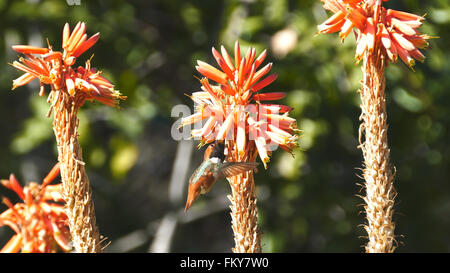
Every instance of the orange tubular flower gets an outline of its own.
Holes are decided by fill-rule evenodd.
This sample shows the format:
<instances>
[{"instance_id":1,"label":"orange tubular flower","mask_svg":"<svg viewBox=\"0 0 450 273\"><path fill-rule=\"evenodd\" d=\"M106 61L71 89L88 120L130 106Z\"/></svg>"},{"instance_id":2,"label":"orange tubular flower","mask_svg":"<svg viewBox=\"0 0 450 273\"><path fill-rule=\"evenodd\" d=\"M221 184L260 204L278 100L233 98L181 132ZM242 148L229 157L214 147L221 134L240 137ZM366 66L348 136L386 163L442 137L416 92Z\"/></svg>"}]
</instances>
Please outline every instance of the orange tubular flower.
<instances>
[{"instance_id":1,"label":"orange tubular flower","mask_svg":"<svg viewBox=\"0 0 450 273\"><path fill-rule=\"evenodd\" d=\"M355 58L359 63L366 51L372 52L376 42L381 40L382 45L386 54L391 62L395 63L398 57L411 68L414 66L416 60L423 62L425 57L419 49L425 48L429 46L427 40L432 37L422 34L417 30L422 24L424 17L405 12L389 9L385 9L377 0L321 0L324 4L324 8L333 12L335 14L318 27L318 33L327 33L340 32L340 37L342 41L347 37L351 30L356 29L357 41L357 46Z\"/></svg>"},{"instance_id":2,"label":"orange tubular flower","mask_svg":"<svg viewBox=\"0 0 450 273\"><path fill-rule=\"evenodd\" d=\"M249 143L253 142L256 146L259 155L266 168L271 148L270 143L278 145L285 150L290 151L297 146L297 129L295 119L289 118L287 115L291 108L283 105L262 103L262 102L279 100L286 95L281 92L259 93L261 89L267 86L277 78L277 73L266 76L272 68L272 62L259 69L266 56L267 52L265 49L257 58L255 48L249 48L245 56L241 58L241 50L238 42L235 42L234 63L226 50L222 45L220 54L216 49L212 47L212 53L221 70L201 61L197 62L196 70L206 77L200 80L202 91L194 92L191 97L196 104L195 113L182 119L181 126L188 125L206 120L202 128L192 130L192 136L201 140L201 145L218 140L225 140L237 145L238 156L242 161L247 152ZM215 81L217 85L210 84L209 80Z\"/></svg>"},{"instance_id":3,"label":"orange tubular flower","mask_svg":"<svg viewBox=\"0 0 450 273\"><path fill-rule=\"evenodd\" d=\"M93 46L99 40L99 32L87 39L85 23L79 22L75 27L71 34L68 23L65 24L63 31L62 52L58 51L53 51L52 47L44 48L22 45L11 46L15 51L24 55L25 57L13 62L12 66L25 72L22 76L13 81L13 85L12 89L27 84L37 77L40 81L41 87L40 95L44 96L44 84L51 85L52 90L60 91L65 90L73 97L77 93L83 94L84 100L95 100L100 102L109 106L113 106L117 105L117 100L127 98L120 94L108 80L100 76L101 72L95 69L90 67L90 61L86 61L86 68L73 69L72 66L76 63L76 58Z\"/></svg>"},{"instance_id":4,"label":"orange tubular flower","mask_svg":"<svg viewBox=\"0 0 450 273\"><path fill-rule=\"evenodd\" d=\"M61 250L66 252L71 250L69 229L67 223L67 217L64 211L62 194L62 184L49 185L59 174L59 164L56 164L40 185L34 182L30 182L26 187L22 187L12 173L9 180L1 180L1 184L7 188L13 190L23 201L23 203L17 203L13 205L9 199L3 197L3 203L10 207L0 215L0 226L7 225L16 232L16 233L0 251L1 252L25 252L40 253L57 252Z\"/></svg>"}]
</instances>

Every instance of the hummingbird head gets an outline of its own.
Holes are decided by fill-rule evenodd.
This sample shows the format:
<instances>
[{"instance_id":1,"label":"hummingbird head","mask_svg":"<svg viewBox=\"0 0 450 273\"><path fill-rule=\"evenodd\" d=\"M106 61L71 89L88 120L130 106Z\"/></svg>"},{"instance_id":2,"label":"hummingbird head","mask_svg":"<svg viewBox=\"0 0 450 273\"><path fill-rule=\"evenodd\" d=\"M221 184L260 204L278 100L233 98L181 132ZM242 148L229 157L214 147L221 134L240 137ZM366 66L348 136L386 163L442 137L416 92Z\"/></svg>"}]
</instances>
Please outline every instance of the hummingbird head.
<instances>
[{"instance_id":1,"label":"hummingbird head","mask_svg":"<svg viewBox=\"0 0 450 273\"><path fill-rule=\"evenodd\" d=\"M224 143L221 143L217 141L214 143L214 147L209 157L210 158L218 158L222 163L225 159L224 150L225 146Z\"/></svg>"},{"instance_id":2,"label":"hummingbird head","mask_svg":"<svg viewBox=\"0 0 450 273\"><path fill-rule=\"evenodd\" d=\"M212 158L216 158L219 160L218 161L222 162L225 160L224 149L224 144L217 141L215 141L215 142L209 145L206 149L204 155L204 160L206 160Z\"/></svg>"}]
</instances>

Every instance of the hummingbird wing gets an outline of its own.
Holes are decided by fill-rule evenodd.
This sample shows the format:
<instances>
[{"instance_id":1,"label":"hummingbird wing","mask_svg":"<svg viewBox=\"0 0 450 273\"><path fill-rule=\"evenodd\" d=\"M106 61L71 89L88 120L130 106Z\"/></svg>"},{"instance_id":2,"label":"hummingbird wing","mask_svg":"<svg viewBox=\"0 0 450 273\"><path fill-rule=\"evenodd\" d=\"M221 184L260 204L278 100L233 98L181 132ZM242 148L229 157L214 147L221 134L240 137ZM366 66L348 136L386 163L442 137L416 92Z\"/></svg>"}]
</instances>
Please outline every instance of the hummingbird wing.
<instances>
[{"instance_id":1,"label":"hummingbird wing","mask_svg":"<svg viewBox=\"0 0 450 273\"><path fill-rule=\"evenodd\" d=\"M229 163L225 163L221 166L220 167L215 174L216 178L217 179L221 179L227 177L231 177L245 172L248 171L256 169L259 164L260 163L254 162L227 162Z\"/></svg>"}]
</instances>

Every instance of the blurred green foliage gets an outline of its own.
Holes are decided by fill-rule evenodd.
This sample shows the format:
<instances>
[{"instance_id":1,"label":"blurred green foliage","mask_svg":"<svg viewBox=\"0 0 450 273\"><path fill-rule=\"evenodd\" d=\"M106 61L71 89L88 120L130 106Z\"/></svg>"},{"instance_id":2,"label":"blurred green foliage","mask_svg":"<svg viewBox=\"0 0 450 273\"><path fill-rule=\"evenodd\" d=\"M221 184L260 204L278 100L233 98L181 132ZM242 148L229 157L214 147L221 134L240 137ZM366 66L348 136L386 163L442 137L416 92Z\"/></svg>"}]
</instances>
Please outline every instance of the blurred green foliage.
<instances>
[{"instance_id":1,"label":"blurred green foliage","mask_svg":"<svg viewBox=\"0 0 450 273\"><path fill-rule=\"evenodd\" d=\"M222 44L231 50L237 38L243 47L254 46L259 53L265 48L269 49L268 61L274 62L273 71L280 75L268 90L288 92L283 102L295 108L292 113L303 132L295 158L281 151L274 152L268 171L261 170L256 176L259 199L260 226L263 232L263 251L268 252L362 252L364 242L362 200L356 195L361 193L361 151L356 148L360 114L358 89L361 76L360 67L354 64L354 38L350 37L342 45L337 35L316 35L316 25L328 18L319 0L191 0L81 1L81 5L70 5L60 0L0 0L0 114L0 176L5 179L13 171L21 181L40 181L56 161L57 156L50 118L45 117L48 107L45 98L39 97L37 83L10 91L11 81L21 74L8 65L17 57L10 47L14 44L45 45L47 37L56 50L60 48L62 27L68 21L73 27L77 21L86 21L89 34L101 33L100 41L77 62L81 64L95 52L92 63L128 97L119 110L87 103L80 112L80 134L83 151L93 189L98 224L101 232L113 242L137 230L146 229L172 209L168 199L168 186L177 144L170 136L170 129L175 119L170 117L172 107L177 104L193 105L186 95L199 89L194 68L197 58L214 64L210 49ZM450 52L449 45L450 3L446 0L404 0L386 2L386 7L427 15L422 32L441 38L431 40L431 49L424 52L427 58L424 64L418 63L414 72L401 63L387 67L387 105L392 163L396 166L395 186L398 191L395 217L399 244L398 252L450 252L450 131ZM177 252L229 252L233 244L228 209L224 210L177 227L171 250ZM227 183L220 183L206 196L197 201L199 206L205 206L212 198L230 193ZM284 51L277 48L275 37L283 30L287 30L293 47ZM131 251L147 251L152 237L143 242ZM0 228L0 244L4 243L11 233L7 228ZM194 152L190 172L201 159L202 151ZM10 193L2 189L0 194L13 198Z\"/></svg>"}]
</instances>

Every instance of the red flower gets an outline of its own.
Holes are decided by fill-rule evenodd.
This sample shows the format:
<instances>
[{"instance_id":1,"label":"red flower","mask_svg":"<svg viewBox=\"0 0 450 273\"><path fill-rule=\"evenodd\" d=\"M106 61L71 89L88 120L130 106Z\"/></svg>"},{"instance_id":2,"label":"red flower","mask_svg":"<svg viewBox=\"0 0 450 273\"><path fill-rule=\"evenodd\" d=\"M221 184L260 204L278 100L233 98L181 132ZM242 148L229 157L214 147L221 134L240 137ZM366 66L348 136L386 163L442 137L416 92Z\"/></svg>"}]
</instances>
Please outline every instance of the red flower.
<instances>
[{"instance_id":1,"label":"red flower","mask_svg":"<svg viewBox=\"0 0 450 273\"><path fill-rule=\"evenodd\" d=\"M220 54L216 49L212 47L212 53L221 70L201 61L197 61L196 69L205 77L200 80L202 91L193 93L191 97L196 104L195 113L189 117L183 118L181 126L192 124L207 119L206 123L199 129L192 130L192 136L201 139L202 144L210 143L216 140L226 140L237 144L237 152L241 158L248 152L248 143L253 141L256 146L259 155L265 166L269 159L269 154L272 149L270 145L276 144L285 150L290 151L297 146L297 128L295 119L288 117L288 112L292 110L290 107L278 104L260 103L267 101L279 100L286 95L281 92L259 93L262 89L270 84L277 78L277 73L266 76L272 68L272 62L259 69L265 58L268 51L264 50L257 58L255 48L249 48L245 56L241 58L241 53L239 43L235 42L234 63L226 50L222 45ZM209 80L215 81L218 85L211 85Z\"/></svg>"},{"instance_id":2,"label":"red flower","mask_svg":"<svg viewBox=\"0 0 450 273\"><path fill-rule=\"evenodd\" d=\"M65 90L72 96L76 94L83 95L86 100L96 100L107 105L112 106L117 105L117 99L125 99L120 94L108 80L100 76L101 72L95 72L96 68L91 68L89 59L86 63L86 68L72 69L77 57L93 46L99 40L99 33L87 38L85 23L79 22L70 34L70 26L66 23L63 30L63 39L62 44L63 52L53 51L52 47L44 48L22 45L18 45L11 47L16 51L25 55L25 57L13 62L12 66L25 72L25 74L13 81L13 85L12 89L27 84L37 77L40 81L41 87L40 96L44 95L44 84L51 85L52 90L60 91Z\"/></svg>"},{"instance_id":3,"label":"red flower","mask_svg":"<svg viewBox=\"0 0 450 273\"><path fill-rule=\"evenodd\" d=\"M425 56L418 50L429 46L427 40L432 37L422 34L417 30L422 24L424 17L405 12L385 8L381 6L381 1L373 0L321 0L324 4L324 8L333 12L335 14L319 26L318 25L319 33L327 33L340 32L340 38L343 41L353 29L357 29L357 45L355 58L359 62L366 52L372 53L376 43L380 42L385 53L392 62L396 62L398 57L411 68L417 59L423 63Z\"/></svg>"},{"instance_id":4,"label":"red flower","mask_svg":"<svg viewBox=\"0 0 450 273\"><path fill-rule=\"evenodd\" d=\"M25 252L56 252L60 249L64 251L70 251L70 236L67 222L67 217L64 211L62 193L62 184L48 185L59 175L59 164L56 164L40 185L32 181L23 188L12 173L9 180L1 180L1 184L7 188L13 190L19 196L23 203L17 203L13 205L9 199L3 197L3 202L10 208L0 214L0 226L7 225L16 232L16 233L0 251L1 252L16 252L20 251Z\"/></svg>"}]
</instances>

